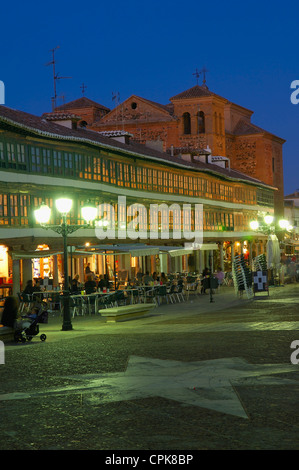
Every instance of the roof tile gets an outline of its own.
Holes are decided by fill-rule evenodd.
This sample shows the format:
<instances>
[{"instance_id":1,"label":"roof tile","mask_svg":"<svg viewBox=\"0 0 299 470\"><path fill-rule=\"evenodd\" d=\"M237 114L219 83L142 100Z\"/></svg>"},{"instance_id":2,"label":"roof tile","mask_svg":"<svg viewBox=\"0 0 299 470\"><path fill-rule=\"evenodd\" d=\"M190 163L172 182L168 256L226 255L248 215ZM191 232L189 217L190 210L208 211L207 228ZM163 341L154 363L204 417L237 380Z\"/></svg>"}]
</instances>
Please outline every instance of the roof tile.
<instances>
[{"instance_id":1,"label":"roof tile","mask_svg":"<svg viewBox=\"0 0 299 470\"><path fill-rule=\"evenodd\" d=\"M55 108L55 111L73 109L79 108L94 107L100 108L105 110L110 111L110 109L100 104L85 97L81 97L81 98L75 100L64 104L59 106Z\"/></svg>"},{"instance_id":2,"label":"roof tile","mask_svg":"<svg viewBox=\"0 0 299 470\"><path fill-rule=\"evenodd\" d=\"M196 98L208 96L212 96L214 94L205 86L201 86L197 85L176 95L169 99L171 100L186 99L191 98Z\"/></svg>"}]
</instances>

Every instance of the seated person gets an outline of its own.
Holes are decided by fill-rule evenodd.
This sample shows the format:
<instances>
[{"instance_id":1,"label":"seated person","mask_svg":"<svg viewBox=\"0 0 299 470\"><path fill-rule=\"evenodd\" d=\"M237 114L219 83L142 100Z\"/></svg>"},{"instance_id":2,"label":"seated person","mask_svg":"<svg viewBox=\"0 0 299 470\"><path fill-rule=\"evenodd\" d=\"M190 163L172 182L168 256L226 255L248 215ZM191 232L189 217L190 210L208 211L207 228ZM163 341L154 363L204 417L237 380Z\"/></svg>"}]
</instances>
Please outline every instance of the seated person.
<instances>
[{"instance_id":1,"label":"seated person","mask_svg":"<svg viewBox=\"0 0 299 470\"><path fill-rule=\"evenodd\" d=\"M96 282L93 280L91 275L88 275L87 277L87 281L85 283L85 290L87 295L92 293L96 292Z\"/></svg>"},{"instance_id":2,"label":"seated person","mask_svg":"<svg viewBox=\"0 0 299 470\"><path fill-rule=\"evenodd\" d=\"M31 296L32 295L34 291L33 282L32 280L28 280L26 284L26 286L23 292L22 293L23 296L27 296L27 295Z\"/></svg>"},{"instance_id":3,"label":"seated person","mask_svg":"<svg viewBox=\"0 0 299 470\"><path fill-rule=\"evenodd\" d=\"M11 297L7 297L4 304L4 308L2 313L1 324L4 326L12 328L19 329L26 328L30 326L31 322L30 320L22 320L22 319L18 317L18 303L16 297L10 296Z\"/></svg>"},{"instance_id":4,"label":"seated person","mask_svg":"<svg viewBox=\"0 0 299 470\"><path fill-rule=\"evenodd\" d=\"M147 271L145 275L143 277L143 283L147 285L151 282L153 281L153 277L149 274L149 271Z\"/></svg>"},{"instance_id":5,"label":"seated person","mask_svg":"<svg viewBox=\"0 0 299 470\"><path fill-rule=\"evenodd\" d=\"M103 275L100 275L100 279L98 283L98 288L102 289L101 290L106 287L106 288L108 287L106 279L105 280Z\"/></svg>"},{"instance_id":6,"label":"seated person","mask_svg":"<svg viewBox=\"0 0 299 470\"><path fill-rule=\"evenodd\" d=\"M40 279L35 279L35 285L33 287L33 292L39 292L41 291L41 287L40 286L41 282Z\"/></svg>"},{"instance_id":7,"label":"seated person","mask_svg":"<svg viewBox=\"0 0 299 470\"><path fill-rule=\"evenodd\" d=\"M33 297L32 295L33 300L41 299L42 298L38 295L34 295L37 292L41 292L40 281L40 279L36 279L35 281L35 285L33 286Z\"/></svg>"},{"instance_id":8,"label":"seated person","mask_svg":"<svg viewBox=\"0 0 299 470\"><path fill-rule=\"evenodd\" d=\"M29 318L33 320L35 320L37 317L40 311L40 307L37 305L36 305L32 307L31 311L27 314L26 314L25 318Z\"/></svg>"},{"instance_id":9,"label":"seated person","mask_svg":"<svg viewBox=\"0 0 299 470\"><path fill-rule=\"evenodd\" d=\"M79 282L79 275L77 274L71 282L71 292L72 294L76 294L79 293L80 289Z\"/></svg>"}]
</instances>

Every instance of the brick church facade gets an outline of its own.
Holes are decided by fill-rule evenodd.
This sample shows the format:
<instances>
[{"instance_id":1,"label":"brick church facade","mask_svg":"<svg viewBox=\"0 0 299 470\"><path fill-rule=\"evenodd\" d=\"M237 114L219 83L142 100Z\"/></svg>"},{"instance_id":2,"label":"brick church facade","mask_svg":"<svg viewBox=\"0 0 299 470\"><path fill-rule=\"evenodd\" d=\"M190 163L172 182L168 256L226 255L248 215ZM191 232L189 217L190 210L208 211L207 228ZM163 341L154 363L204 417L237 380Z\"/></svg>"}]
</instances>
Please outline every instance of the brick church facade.
<instances>
[{"instance_id":1,"label":"brick church facade","mask_svg":"<svg viewBox=\"0 0 299 470\"><path fill-rule=\"evenodd\" d=\"M89 100L84 103L82 99L60 106L56 111L70 111L83 117L83 122L88 128L99 132L119 130L130 132L136 142L142 143L170 153L180 158L193 158L201 149L210 149L212 157L226 157L230 167L277 188L275 195L275 211L277 216L282 217L284 208L283 171L282 146L285 140L251 123L252 111L234 103L210 91L205 84L201 86L197 85L170 98L170 103L165 105L134 95L110 110ZM88 108L83 104L89 104Z\"/></svg>"}]
</instances>

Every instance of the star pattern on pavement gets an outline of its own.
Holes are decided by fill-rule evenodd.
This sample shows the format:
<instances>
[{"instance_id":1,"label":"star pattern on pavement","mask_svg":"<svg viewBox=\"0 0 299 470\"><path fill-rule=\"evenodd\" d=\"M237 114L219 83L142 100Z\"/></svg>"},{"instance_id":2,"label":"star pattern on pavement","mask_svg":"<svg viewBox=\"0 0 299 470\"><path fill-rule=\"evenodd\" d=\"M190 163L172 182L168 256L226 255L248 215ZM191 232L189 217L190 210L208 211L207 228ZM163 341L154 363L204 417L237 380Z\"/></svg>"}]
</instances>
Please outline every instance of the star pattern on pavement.
<instances>
[{"instance_id":1,"label":"star pattern on pavement","mask_svg":"<svg viewBox=\"0 0 299 470\"><path fill-rule=\"evenodd\" d=\"M185 405L201 407L247 419L247 414L235 390L235 386L242 386L298 384L299 381L276 377L277 374L297 371L296 366L280 364L251 364L241 358L226 358L202 361L187 362L172 360L165 360L135 356L130 356L126 370L122 372L79 375L64 377L80 384L71 385L40 391L4 394L0 394L0 401L9 400L24 399L53 394L91 394L89 401L92 405L152 397L161 397L179 402Z\"/></svg>"}]
</instances>

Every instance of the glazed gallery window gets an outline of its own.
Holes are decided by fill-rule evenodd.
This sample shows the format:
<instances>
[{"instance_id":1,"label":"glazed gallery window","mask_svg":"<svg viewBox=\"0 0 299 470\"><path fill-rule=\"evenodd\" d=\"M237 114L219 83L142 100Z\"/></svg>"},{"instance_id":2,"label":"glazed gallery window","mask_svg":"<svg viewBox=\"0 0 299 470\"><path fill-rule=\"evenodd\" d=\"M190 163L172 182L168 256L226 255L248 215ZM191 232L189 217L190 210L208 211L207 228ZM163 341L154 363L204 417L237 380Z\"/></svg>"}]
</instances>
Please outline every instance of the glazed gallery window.
<instances>
[{"instance_id":1,"label":"glazed gallery window","mask_svg":"<svg viewBox=\"0 0 299 470\"><path fill-rule=\"evenodd\" d=\"M115 161L111 161L109 162L110 166L110 183L112 184L116 184L117 179L116 174L116 163Z\"/></svg>"},{"instance_id":2,"label":"glazed gallery window","mask_svg":"<svg viewBox=\"0 0 299 470\"><path fill-rule=\"evenodd\" d=\"M53 154L53 158L54 174L61 175L62 173L62 153L58 151L54 151Z\"/></svg>"},{"instance_id":3,"label":"glazed gallery window","mask_svg":"<svg viewBox=\"0 0 299 470\"><path fill-rule=\"evenodd\" d=\"M40 149L37 147L31 147L31 170L34 172L41 172L41 160Z\"/></svg>"},{"instance_id":4,"label":"glazed gallery window","mask_svg":"<svg viewBox=\"0 0 299 470\"><path fill-rule=\"evenodd\" d=\"M64 171L65 175L73 176L74 172L73 167L73 154L64 152Z\"/></svg>"},{"instance_id":5,"label":"glazed gallery window","mask_svg":"<svg viewBox=\"0 0 299 470\"><path fill-rule=\"evenodd\" d=\"M119 162L117 162L117 182L118 186L124 186L123 177L123 164Z\"/></svg>"},{"instance_id":6,"label":"glazed gallery window","mask_svg":"<svg viewBox=\"0 0 299 470\"><path fill-rule=\"evenodd\" d=\"M91 179L92 165L92 157L88 155L85 155L85 160L84 175L85 179Z\"/></svg>"},{"instance_id":7,"label":"glazed gallery window","mask_svg":"<svg viewBox=\"0 0 299 470\"><path fill-rule=\"evenodd\" d=\"M130 187L130 179L129 166L128 164L124 164L123 166L124 172L124 184L126 187Z\"/></svg>"},{"instance_id":8,"label":"glazed gallery window","mask_svg":"<svg viewBox=\"0 0 299 470\"><path fill-rule=\"evenodd\" d=\"M130 181L130 187L132 188L136 188L136 168L134 166L130 165L129 166L130 176L129 174Z\"/></svg>"},{"instance_id":9,"label":"glazed gallery window","mask_svg":"<svg viewBox=\"0 0 299 470\"><path fill-rule=\"evenodd\" d=\"M96 157L95 157L93 159L93 179L96 180L100 181L101 179L102 172L101 169L101 159Z\"/></svg>"},{"instance_id":10,"label":"glazed gallery window","mask_svg":"<svg viewBox=\"0 0 299 470\"><path fill-rule=\"evenodd\" d=\"M138 189L142 189L142 169L139 167L137 167L137 187Z\"/></svg>"},{"instance_id":11,"label":"glazed gallery window","mask_svg":"<svg viewBox=\"0 0 299 470\"><path fill-rule=\"evenodd\" d=\"M74 155L74 161L75 175L80 177L81 179L83 176L83 155L76 153Z\"/></svg>"},{"instance_id":12,"label":"glazed gallery window","mask_svg":"<svg viewBox=\"0 0 299 470\"><path fill-rule=\"evenodd\" d=\"M14 144L10 143L7 143L7 152L8 168L16 168L16 158L15 153Z\"/></svg>"},{"instance_id":13,"label":"glazed gallery window","mask_svg":"<svg viewBox=\"0 0 299 470\"><path fill-rule=\"evenodd\" d=\"M102 178L104 182L109 182L109 165L107 160L105 159L103 159L102 162Z\"/></svg>"},{"instance_id":14,"label":"glazed gallery window","mask_svg":"<svg viewBox=\"0 0 299 470\"><path fill-rule=\"evenodd\" d=\"M8 199L7 194L0 194L0 225L8 225L9 221L8 223Z\"/></svg>"},{"instance_id":15,"label":"glazed gallery window","mask_svg":"<svg viewBox=\"0 0 299 470\"><path fill-rule=\"evenodd\" d=\"M16 195L10 195L10 211L11 225L19 224L18 223L18 196Z\"/></svg>"},{"instance_id":16,"label":"glazed gallery window","mask_svg":"<svg viewBox=\"0 0 299 470\"><path fill-rule=\"evenodd\" d=\"M0 144L0 167L1 167L5 168L6 164L5 162L4 149L4 145L1 141Z\"/></svg>"},{"instance_id":17,"label":"glazed gallery window","mask_svg":"<svg viewBox=\"0 0 299 470\"><path fill-rule=\"evenodd\" d=\"M43 172L46 173L52 173L52 168L51 155L51 151L48 149L43 148L42 151L42 160Z\"/></svg>"},{"instance_id":18,"label":"glazed gallery window","mask_svg":"<svg viewBox=\"0 0 299 470\"><path fill-rule=\"evenodd\" d=\"M25 195L19 195L19 211L20 221L21 225L28 225L28 210L29 200L29 196Z\"/></svg>"},{"instance_id":19,"label":"glazed gallery window","mask_svg":"<svg viewBox=\"0 0 299 470\"><path fill-rule=\"evenodd\" d=\"M22 144L17 144L16 147L16 151L18 167L20 169L26 169L25 150L25 146Z\"/></svg>"}]
</instances>

